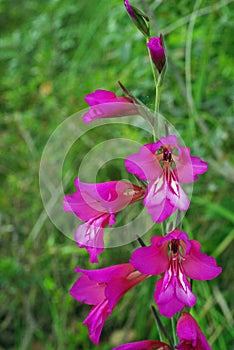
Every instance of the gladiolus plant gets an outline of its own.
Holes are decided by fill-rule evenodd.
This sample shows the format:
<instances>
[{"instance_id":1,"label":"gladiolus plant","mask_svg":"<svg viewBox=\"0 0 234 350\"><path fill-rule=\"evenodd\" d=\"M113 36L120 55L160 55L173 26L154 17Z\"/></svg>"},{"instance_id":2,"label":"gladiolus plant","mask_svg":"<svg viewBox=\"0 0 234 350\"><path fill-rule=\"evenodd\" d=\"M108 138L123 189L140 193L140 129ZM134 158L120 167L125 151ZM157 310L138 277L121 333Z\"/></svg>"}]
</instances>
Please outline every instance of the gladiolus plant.
<instances>
[{"instance_id":1,"label":"gladiolus plant","mask_svg":"<svg viewBox=\"0 0 234 350\"><path fill-rule=\"evenodd\" d=\"M91 263L98 263L98 258L105 248L105 229L116 226L116 219L121 211L128 210L133 203L140 202L152 221L153 233L150 245L146 246L141 237L135 237L141 245L122 264L93 269L76 268L77 278L70 290L70 295L78 302L92 306L83 324L87 326L90 339L94 344L98 344L107 317L118 308L118 301L131 289L140 283L139 290L148 278L157 278L154 295L155 305L152 306L153 315L157 323L159 331L159 339L136 340L135 342L119 345L112 350L167 350L171 349L186 350L211 350L210 345L190 310L196 304L197 298L192 287L192 280L201 281L215 279L223 269L217 265L214 258L204 253L205 249L198 241L192 238L191 232L183 230L183 222L179 219L182 213L189 209L191 199L187 192L187 184L199 183L199 179L208 169L208 164L182 143L176 134L170 133L165 121L164 134L160 135L159 123L159 105L161 90L168 62L163 36L151 36L149 17L128 1L123 2L130 18L146 39L145 48L148 52L155 85L155 108L153 114L147 118L151 128L154 140L140 146L135 153L128 154L124 161L125 168L131 176L135 176L135 184L124 180L117 180L98 183L86 183L76 177L74 182L76 190L71 194L64 195L63 210L74 214L81 222L74 234L74 238L79 248L85 248L89 254ZM99 119L139 115L145 118L141 111L142 103L130 93L120 82L124 94L118 98L114 92L103 90L97 90L87 95L85 99L90 108L83 116L83 122L87 124ZM171 332L165 328L160 315L173 319ZM155 223L162 223L162 235L154 228Z\"/></svg>"}]
</instances>

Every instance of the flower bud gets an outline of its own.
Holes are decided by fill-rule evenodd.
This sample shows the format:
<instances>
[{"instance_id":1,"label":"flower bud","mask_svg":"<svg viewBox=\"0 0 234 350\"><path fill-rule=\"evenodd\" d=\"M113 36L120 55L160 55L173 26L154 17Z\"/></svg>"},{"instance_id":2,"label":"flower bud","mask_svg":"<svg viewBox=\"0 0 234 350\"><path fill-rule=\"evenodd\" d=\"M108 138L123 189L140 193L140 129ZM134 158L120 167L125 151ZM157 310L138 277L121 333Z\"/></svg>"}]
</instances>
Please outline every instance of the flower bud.
<instances>
[{"instance_id":1,"label":"flower bud","mask_svg":"<svg viewBox=\"0 0 234 350\"><path fill-rule=\"evenodd\" d=\"M162 35L159 36L161 37L152 37L147 44L148 47L150 51L150 53L152 60L160 74L164 67L166 62L166 58L163 45Z\"/></svg>"},{"instance_id":2,"label":"flower bud","mask_svg":"<svg viewBox=\"0 0 234 350\"><path fill-rule=\"evenodd\" d=\"M150 34L149 23L149 18L141 11L137 8L131 5L128 0L124 0L124 4L129 15L136 26L142 33L142 34L148 38L149 38Z\"/></svg>"},{"instance_id":3,"label":"flower bud","mask_svg":"<svg viewBox=\"0 0 234 350\"><path fill-rule=\"evenodd\" d=\"M124 3L128 13L129 13L130 17L134 18L135 17L134 14L133 8L131 6L128 0L124 0Z\"/></svg>"}]
</instances>

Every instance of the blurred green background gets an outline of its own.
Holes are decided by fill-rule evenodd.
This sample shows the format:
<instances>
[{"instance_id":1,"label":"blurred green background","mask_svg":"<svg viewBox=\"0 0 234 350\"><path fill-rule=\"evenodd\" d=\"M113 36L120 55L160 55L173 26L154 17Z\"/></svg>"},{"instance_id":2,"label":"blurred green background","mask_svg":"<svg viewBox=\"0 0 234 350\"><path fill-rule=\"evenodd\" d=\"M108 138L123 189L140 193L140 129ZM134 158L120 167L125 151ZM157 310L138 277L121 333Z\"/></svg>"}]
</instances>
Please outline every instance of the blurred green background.
<instances>
[{"instance_id":1,"label":"blurred green background","mask_svg":"<svg viewBox=\"0 0 234 350\"><path fill-rule=\"evenodd\" d=\"M70 297L68 292L76 277L74 270L75 265L91 268L86 251L76 249L76 244L61 234L46 216L40 197L38 172L41 155L48 138L58 125L68 117L86 106L84 99L86 94L101 88L121 93L116 81L121 80L127 88L152 109L154 100L154 87L144 39L131 22L121 0L45 0L0 0L1 36L0 40L1 112L0 126L1 164L1 202L0 225L1 230L0 259L0 349L60 349L96 349L89 340L87 331L82 322L88 313L89 307L78 303ZM149 14L152 21L154 34L164 33L169 62L160 107L162 114L175 125L194 155L200 156L209 163L209 171L195 184L191 206L184 221L184 229L192 236L201 241L203 252L215 256L219 265L223 267L223 274L211 282L194 282L194 290L198 300L193 312L214 350L226 350L234 347L233 318L233 241L234 235L233 194L234 164L233 147L234 7L233 1L216 0L182 1L139 0L131 2ZM159 338L150 309L153 297L155 279L151 278L128 293L119 303L105 324L99 349L109 350L114 346L128 341ZM99 267L127 262L136 242L124 247L106 250L101 256ZM77 165L82 158L82 148L70 158L70 171L77 174ZM126 171L117 169L117 178L126 177ZM107 177L114 178L112 166L106 170ZM125 136L130 133L127 127L121 131ZM69 185L70 192L74 190L72 179ZM163 317L163 322L170 328L170 323ZM149 243L150 234L144 238ZM119 136L119 131L115 128L114 133Z\"/></svg>"}]
</instances>

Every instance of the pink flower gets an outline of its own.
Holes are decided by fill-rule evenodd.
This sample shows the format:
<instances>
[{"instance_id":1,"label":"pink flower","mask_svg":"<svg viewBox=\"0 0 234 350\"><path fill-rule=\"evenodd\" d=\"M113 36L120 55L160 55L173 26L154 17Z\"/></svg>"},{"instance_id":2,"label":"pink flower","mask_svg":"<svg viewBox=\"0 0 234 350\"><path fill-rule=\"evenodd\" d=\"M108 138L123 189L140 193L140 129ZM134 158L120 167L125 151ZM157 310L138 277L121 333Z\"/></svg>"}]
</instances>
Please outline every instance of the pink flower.
<instances>
[{"instance_id":1,"label":"pink flower","mask_svg":"<svg viewBox=\"0 0 234 350\"><path fill-rule=\"evenodd\" d=\"M173 316L177 312L181 311L185 305L192 307L197 300L191 289L190 284L186 277L197 280L209 280L215 278L221 273L222 269L216 266L216 262L214 258L200 252L200 243L195 240L189 240L187 233L177 230L175 230L163 237L161 236L156 236L151 239L151 246L147 247L138 248L132 255L130 262L136 269L145 274L152 275L164 274L157 282L154 297L157 305L161 314L169 318Z\"/></svg>"},{"instance_id":2,"label":"pink flower","mask_svg":"<svg viewBox=\"0 0 234 350\"><path fill-rule=\"evenodd\" d=\"M97 90L92 93L85 96L85 100L89 105L91 107L90 110L83 115L83 122L87 124L93 120L103 118L111 118L124 116L138 114L138 110L135 104L129 98L125 97L118 97L112 92L104 90Z\"/></svg>"},{"instance_id":3,"label":"pink flower","mask_svg":"<svg viewBox=\"0 0 234 350\"><path fill-rule=\"evenodd\" d=\"M160 350L170 350L170 347L166 344L162 342L151 340L145 340L143 341L130 343L118 346L111 350L153 350L157 349Z\"/></svg>"},{"instance_id":4,"label":"pink flower","mask_svg":"<svg viewBox=\"0 0 234 350\"><path fill-rule=\"evenodd\" d=\"M107 225L112 226L115 222L115 214L124 208L129 204L141 199L144 195L144 191L142 188L123 181L113 181L104 183L94 184L83 183L77 177L74 182L77 189L73 194L64 196L64 202L63 209L68 212L71 211L81 220L85 222L78 227L75 235L75 239L80 248L86 248L90 255L90 262L98 262L97 255L103 251L104 247L103 237L104 235L104 227Z\"/></svg>"},{"instance_id":5,"label":"pink flower","mask_svg":"<svg viewBox=\"0 0 234 350\"><path fill-rule=\"evenodd\" d=\"M178 338L180 339L180 343L176 346L176 349L181 350L211 350L211 348L208 343L205 337L197 323L194 319L188 312L184 312L181 316L177 324L177 330Z\"/></svg>"},{"instance_id":6,"label":"pink flower","mask_svg":"<svg viewBox=\"0 0 234 350\"><path fill-rule=\"evenodd\" d=\"M95 344L98 344L99 340L105 320L112 312L116 304L119 300L126 292L137 284L146 279L147 277L134 269L134 267L130 264L123 264L95 270L85 270L77 267L76 272L82 274L73 285L70 291L71 296L80 302L93 306L88 316L82 324L87 325L91 341Z\"/></svg>"},{"instance_id":7,"label":"pink flower","mask_svg":"<svg viewBox=\"0 0 234 350\"><path fill-rule=\"evenodd\" d=\"M128 171L134 174L144 181L150 180L147 188L147 192L145 197L143 203L147 208L154 222L161 222L166 219L175 212L177 208L180 210L187 210L190 204L189 198L179 184L179 182L186 184L198 180L198 175L207 171L207 164L199 158L190 155L190 149L183 146L178 146L178 142L175 135L170 135L162 139L157 142L145 145L140 148L139 153L133 154L127 157L125 161L125 165Z\"/></svg>"},{"instance_id":8,"label":"pink flower","mask_svg":"<svg viewBox=\"0 0 234 350\"><path fill-rule=\"evenodd\" d=\"M161 73L161 72L165 65L166 61L166 59L162 41L162 36L158 37L152 37L147 44L148 48L149 48L151 57L159 73Z\"/></svg>"}]
</instances>

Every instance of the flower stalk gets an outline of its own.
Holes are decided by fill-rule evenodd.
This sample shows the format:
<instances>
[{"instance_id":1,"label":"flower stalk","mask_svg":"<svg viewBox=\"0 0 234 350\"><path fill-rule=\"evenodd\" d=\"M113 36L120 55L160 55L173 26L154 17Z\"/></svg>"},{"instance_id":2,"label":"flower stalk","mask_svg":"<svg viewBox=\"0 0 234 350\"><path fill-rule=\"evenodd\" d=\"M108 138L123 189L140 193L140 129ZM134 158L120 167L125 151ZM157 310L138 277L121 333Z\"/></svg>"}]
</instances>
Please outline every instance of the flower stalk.
<instances>
[{"instance_id":1,"label":"flower stalk","mask_svg":"<svg viewBox=\"0 0 234 350\"><path fill-rule=\"evenodd\" d=\"M151 68L153 74L155 87L155 97L154 120L153 126L154 132L154 140L156 141L157 138L159 138L159 128L158 130L159 122L159 106L160 102L161 88L163 81L166 69L166 58L163 43L163 38L161 33L160 37L147 38L147 42L148 52L150 60Z\"/></svg>"},{"instance_id":2,"label":"flower stalk","mask_svg":"<svg viewBox=\"0 0 234 350\"><path fill-rule=\"evenodd\" d=\"M151 308L156 321L157 326L158 326L160 341L162 341L162 339L161 332L162 332L169 343L172 350L173 348L174 350L174 345L172 340L163 324L162 323L159 316L158 315L156 309L152 304L151 307Z\"/></svg>"},{"instance_id":3,"label":"flower stalk","mask_svg":"<svg viewBox=\"0 0 234 350\"><path fill-rule=\"evenodd\" d=\"M89 254L91 263L96 263L104 248L104 231L106 227L115 225L118 213L133 203L141 201L148 211L153 223L161 223L162 234L151 237L151 245L146 245L140 235L135 235L140 245L132 254L128 262L99 269L87 270L79 267L75 268L79 276L70 291L71 296L79 302L93 306L83 324L87 326L90 338L94 344L98 344L106 318L110 316L119 300L133 287L151 277L160 275L155 285L154 299L159 311L151 305L160 340L144 340L117 346L113 350L150 350L154 349L167 350L212 350L195 319L188 312L196 304L196 296L193 292L192 286L193 280L210 280L215 278L223 271L216 263L214 258L203 253L199 242L189 238L188 234L182 231L182 212L188 210L191 200L182 185L194 183L200 175L207 171L208 164L198 157L190 154L190 149L180 145L176 135L170 134L167 122L165 122L164 129L165 136L160 134L159 125L159 109L162 86L166 70L166 58L162 34L158 37L150 37L150 20L145 14L125 0L124 3L129 16L137 27L145 35L155 86L155 94L154 117L149 116L148 111L139 113L143 103L139 100L119 81L124 96L119 97L113 92L105 90L97 90L87 95L85 99L90 108L83 116L83 122L87 124L97 119L118 117L139 114L153 126L154 142L142 145L136 153L128 155L124 161L125 167L129 173L135 175L140 186L124 181L112 181L93 184L81 182L79 178L75 179L76 192L64 197L63 210L72 213L84 222L76 229L75 240L79 248L85 248ZM164 326L158 314L171 319L172 337ZM175 213L175 218L167 226L165 221Z\"/></svg>"}]
</instances>

